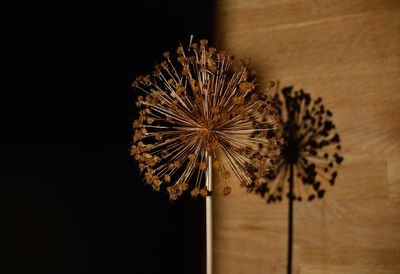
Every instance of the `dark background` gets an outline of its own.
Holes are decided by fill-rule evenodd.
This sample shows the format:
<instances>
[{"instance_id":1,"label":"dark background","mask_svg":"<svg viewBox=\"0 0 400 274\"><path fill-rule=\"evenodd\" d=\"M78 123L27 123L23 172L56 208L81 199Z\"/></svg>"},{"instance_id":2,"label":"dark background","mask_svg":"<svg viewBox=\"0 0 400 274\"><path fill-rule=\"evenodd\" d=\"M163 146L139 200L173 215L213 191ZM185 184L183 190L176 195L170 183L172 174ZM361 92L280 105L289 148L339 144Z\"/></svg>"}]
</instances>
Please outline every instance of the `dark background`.
<instances>
[{"instance_id":1,"label":"dark background","mask_svg":"<svg viewBox=\"0 0 400 274\"><path fill-rule=\"evenodd\" d=\"M205 268L204 201L184 198L172 204L165 194L155 192L144 186L128 150L131 137L131 123L135 114L134 93L130 85L135 76L151 72L152 66L161 60L161 53L166 50L175 50L179 42L188 43L191 33L198 39L206 37L213 41L211 30L213 26L212 1L159 1L136 2L130 6L84 6L25 5L2 8L1 25L1 57L0 136L0 214L1 218L0 245L0 273L203 273Z\"/></svg>"}]
</instances>

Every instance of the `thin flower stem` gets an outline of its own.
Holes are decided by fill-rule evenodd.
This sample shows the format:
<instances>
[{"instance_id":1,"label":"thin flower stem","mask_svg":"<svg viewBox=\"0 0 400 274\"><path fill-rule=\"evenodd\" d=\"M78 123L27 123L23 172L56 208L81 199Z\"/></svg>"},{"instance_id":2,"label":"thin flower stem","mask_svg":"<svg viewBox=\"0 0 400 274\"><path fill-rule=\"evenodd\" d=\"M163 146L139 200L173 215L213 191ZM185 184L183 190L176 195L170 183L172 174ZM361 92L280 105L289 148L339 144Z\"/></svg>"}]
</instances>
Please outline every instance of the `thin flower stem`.
<instances>
[{"instance_id":1,"label":"thin flower stem","mask_svg":"<svg viewBox=\"0 0 400 274\"><path fill-rule=\"evenodd\" d=\"M207 250L206 258L207 262L206 263L207 270L206 274L212 274L212 239L212 195L208 195L206 199L206 252ZM212 188L212 156L207 154L209 153L207 151L206 153L206 157L208 164L207 170L206 173L206 184L207 188L211 194Z\"/></svg>"}]
</instances>

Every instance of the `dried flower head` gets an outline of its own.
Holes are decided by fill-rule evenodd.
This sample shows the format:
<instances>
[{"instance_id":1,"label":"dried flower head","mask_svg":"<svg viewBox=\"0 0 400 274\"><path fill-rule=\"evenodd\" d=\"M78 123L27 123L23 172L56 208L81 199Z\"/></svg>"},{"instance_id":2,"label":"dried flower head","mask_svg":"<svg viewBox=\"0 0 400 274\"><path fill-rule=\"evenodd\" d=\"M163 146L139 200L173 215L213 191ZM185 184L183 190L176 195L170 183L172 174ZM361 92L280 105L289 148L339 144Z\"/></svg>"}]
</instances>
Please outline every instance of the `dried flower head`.
<instances>
[{"instance_id":1,"label":"dried flower head","mask_svg":"<svg viewBox=\"0 0 400 274\"><path fill-rule=\"evenodd\" d=\"M280 101L279 94L275 95L282 118L284 124L282 133L285 140L285 144L282 148L282 156L277 164L276 173L271 176L256 189L256 193L259 193L262 197L266 197L268 203L282 200L283 194L290 198L289 187L286 183L289 176L289 171L292 167L295 181L297 177L301 182L293 186L293 193L291 199L300 201L305 197L310 201L317 197L323 198L325 191L324 184L334 185L338 173L334 168L343 161L343 157L339 153L341 148L339 135L336 131L336 127L332 121L332 112L324 107L321 97L313 101L310 95L302 90L293 92L293 87L287 87L282 89L282 94L284 98L284 102Z\"/></svg>"},{"instance_id":2,"label":"dried flower head","mask_svg":"<svg viewBox=\"0 0 400 274\"><path fill-rule=\"evenodd\" d=\"M191 38L188 50L184 50L182 46L177 47L176 55L167 52L163 53L164 61L157 65L151 75L137 77L131 86L144 94L137 97L136 105L140 108L139 117L133 122L134 132L131 153L138 162L140 170L144 173L146 182L156 190L166 189L171 199L176 200L185 190L190 190L192 197L211 195L205 184L205 174L211 166L223 180L229 178L231 169L244 187L257 185L258 178L274 171L273 161L280 153L279 143L272 133L279 125L276 109L272 106L273 98L256 88L254 72L249 72L246 61L236 62L229 52L220 51L208 46L208 40L201 40L199 44L193 43ZM226 196L232 189L226 184L223 192Z\"/></svg>"}]
</instances>

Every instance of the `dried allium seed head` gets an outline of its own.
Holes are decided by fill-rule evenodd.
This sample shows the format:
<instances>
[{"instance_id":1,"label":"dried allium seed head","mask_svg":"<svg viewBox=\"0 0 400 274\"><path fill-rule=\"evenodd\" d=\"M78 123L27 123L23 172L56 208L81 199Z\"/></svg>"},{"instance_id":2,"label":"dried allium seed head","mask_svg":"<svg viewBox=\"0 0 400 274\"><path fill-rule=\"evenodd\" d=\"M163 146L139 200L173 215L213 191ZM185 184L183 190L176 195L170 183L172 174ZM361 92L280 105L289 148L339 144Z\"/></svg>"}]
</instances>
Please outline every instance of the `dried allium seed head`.
<instances>
[{"instance_id":1,"label":"dried allium seed head","mask_svg":"<svg viewBox=\"0 0 400 274\"><path fill-rule=\"evenodd\" d=\"M225 180L230 177L229 168L245 186L250 186L259 174L264 174L267 167L273 170L272 162L279 154L280 141L273 136L279 124L279 117L273 105L273 98L260 91L255 84L255 73L248 70L248 61L235 62L231 53L209 48L207 40L201 40L199 44L192 43L186 52L182 46L178 47L176 56L168 52L164 52L164 61L157 65L151 75L137 77L131 86L145 94L138 95L136 104L140 109L139 116L133 123L134 131L131 155L139 162L140 170L145 172L145 181L156 190L166 189L173 201L189 188L193 197L201 196L205 197L210 194L205 185L205 175L209 170L210 158L215 169ZM230 194L231 188L227 185L222 193Z\"/></svg>"}]
</instances>

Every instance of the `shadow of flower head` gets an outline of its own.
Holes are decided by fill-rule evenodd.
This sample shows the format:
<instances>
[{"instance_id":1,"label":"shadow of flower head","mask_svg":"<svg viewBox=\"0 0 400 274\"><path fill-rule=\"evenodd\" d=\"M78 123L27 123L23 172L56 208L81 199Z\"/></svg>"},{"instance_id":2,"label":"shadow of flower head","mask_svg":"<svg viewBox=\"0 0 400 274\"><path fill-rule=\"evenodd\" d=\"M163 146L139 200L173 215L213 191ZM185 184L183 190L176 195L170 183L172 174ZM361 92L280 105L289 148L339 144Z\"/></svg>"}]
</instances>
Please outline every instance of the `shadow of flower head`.
<instances>
[{"instance_id":1,"label":"shadow of flower head","mask_svg":"<svg viewBox=\"0 0 400 274\"><path fill-rule=\"evenodd\" d=\"M294 91L292 87L286 87L275 95L277 107L281 115L283 125L281 134L285 141L282 151L281 157L276 164L276 172L260 183L255 192L265 198L268 203L279 201L285 196L294 200L301 201L304 199L311 201L317 198L323 198L325 193L325 187L329 185L333 186L338 174L335 167L343 162L343 158L340 154L341 147L340 142L340 137L332 120L332 112L325 108L320 97L314 100L310 95L302 90ZM293 193L290 195L289 184L289 171L293 167Z\"/></svg>"}]
</instances>

